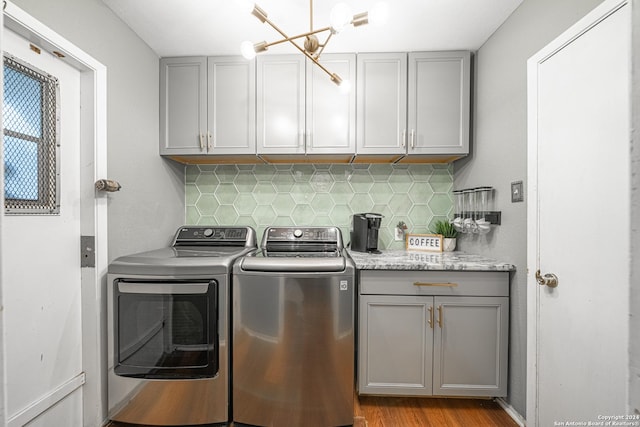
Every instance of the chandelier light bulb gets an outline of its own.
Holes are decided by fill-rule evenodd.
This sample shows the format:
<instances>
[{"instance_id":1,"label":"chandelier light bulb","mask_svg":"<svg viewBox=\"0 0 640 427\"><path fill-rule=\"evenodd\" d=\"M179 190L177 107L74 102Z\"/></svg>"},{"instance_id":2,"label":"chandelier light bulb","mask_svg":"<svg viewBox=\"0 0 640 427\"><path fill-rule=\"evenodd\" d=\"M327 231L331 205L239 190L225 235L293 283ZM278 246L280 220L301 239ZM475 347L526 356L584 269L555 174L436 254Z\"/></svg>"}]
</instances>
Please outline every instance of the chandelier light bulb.
<instances>
[{"instance_id":1,"label":"chandelier light bulb","mask_svg":"<svg viewBox=\"0 0 640 427\"><path fill-rule=\"evenodd\" d=\"M250 0L237 0L238 6L243 14L247 15L251 14L255 6L254 2Z\"/></svg>"},{"instance_id":2,"label":"chandelier light bulb","mask_svg":"<svg viewBox=\"0 0 640 427\"><path fill-rule=\"evenodd\" d=\"M250 41L244 41L241 43L240 50L242 55L245 59L249 60L253 59L256 55L256 50L255 52L254 44Z\"/></svg>"},{"instance_id":3,"label":"chandelier light bulb","mask_svg":"<svg viewBox=\"0 0 640 427\"><path fill-rule=\"evenodd\" d=\"M382 26L386 24L388 20L389 11L388 4L383 1L375 3L369 13L369 23L373 26Z\"/></svg>"},{"instance_id":4,"label":"chandelier light bulb","mask_svg":"<svg viewBox=\"0 0 640 427\"><path fill-rule=\"evenodd\" d=\"M339 89L340 93L344 95L348 95L351 91L352 87L351 81L349 80L342 80L342 81L339 85Z\"/></svg>"},{"instance_id":5,"label":"chandelier light bulb","mask_svg":"<svg viewBox=\"0 0 640 427\"><path fill-rule=\"evenodd\" d=\"M352 17L352 13L350 7L345 3L337 3L332 9L330 13L330 26L335 32L339 32L343 30L345 26L349 25L351 21Z\"/></svg>"}]
</instances>

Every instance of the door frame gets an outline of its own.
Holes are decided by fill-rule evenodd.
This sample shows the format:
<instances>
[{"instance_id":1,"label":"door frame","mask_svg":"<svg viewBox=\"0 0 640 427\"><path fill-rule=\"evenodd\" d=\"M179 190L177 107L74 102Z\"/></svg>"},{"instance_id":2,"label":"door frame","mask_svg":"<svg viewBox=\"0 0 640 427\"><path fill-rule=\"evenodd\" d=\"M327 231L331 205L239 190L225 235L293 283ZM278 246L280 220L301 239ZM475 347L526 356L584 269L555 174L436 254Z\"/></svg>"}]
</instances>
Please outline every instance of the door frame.
<instances>
[{"instance_id":1,"label":"door frame","mask_svg":"<svg viewBox=\"0 0 640 427\"><path fill-rule=\"evenodd\" d=\"M527 215L527 358L527 377L526 421L528 426L538 426L538 343L539 339L538 322L538 306L540 298L539 286L536 281L535 274L539 267L539 231L538 204L539 199L538 188L538 84L538 66L625 5L630 4L630 0L606 0L599 5L550 43L530 58L527 62L527 134L528 180Z\"/></svg>"},{"instance_id":2,"label":"door frame","mask_svg":"<svg viewBox=\"0 0 640 427\"><path fill-rule=\"evenodd\" d=\"M50 52L57 51L65 55L63 60L80 71L81 75L81 160L81 235L95 236L95 268L81 268L82 334L82 374L25 410L9 419L6 412L2 418L8 425L19 424L32 419L79 387L83 386L83 424L89 426L101 426L106 416L106 349L105 326L106 318L105 303L106 276L108 264L107 204L108 198L105 193L96 193L93 184L96 180L107 176L107 69L104 65L63 37L10 2L6 2L3 27L11 30ZM3 385L3 400L7 392ZM4 201L4 195L0 193L0 201ZM80 268L80 254L78 254L78 268ZM2 46L0 37L0 51Z\"/></svg>"}]
</instances>

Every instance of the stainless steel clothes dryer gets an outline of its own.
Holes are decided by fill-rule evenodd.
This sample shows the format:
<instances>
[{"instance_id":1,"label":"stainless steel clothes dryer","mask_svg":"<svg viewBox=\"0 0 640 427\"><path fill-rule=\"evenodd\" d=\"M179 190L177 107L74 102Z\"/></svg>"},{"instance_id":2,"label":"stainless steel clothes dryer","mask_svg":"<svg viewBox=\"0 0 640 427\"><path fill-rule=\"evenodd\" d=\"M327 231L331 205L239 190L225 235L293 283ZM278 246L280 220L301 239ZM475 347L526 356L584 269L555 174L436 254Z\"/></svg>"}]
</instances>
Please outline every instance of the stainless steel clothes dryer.
<instances>
[{"instance_id":1,"label":"stainless steel clothes dryer","mask_svg":"<svg viewBox=\"0 0 640 427\"><path fill-rule=\"evenodd\" d=\"M111 420L133 424L185 426L228 422L230 409L229 386L229 362L230 358L229 331L230 319L229 298L233 261L256 249L255 231L251 227L185 226L178 229L171 247L117 258L109 265L107 293L108 339L108 396L109 416Z\"/></svg>"}]
</instances>

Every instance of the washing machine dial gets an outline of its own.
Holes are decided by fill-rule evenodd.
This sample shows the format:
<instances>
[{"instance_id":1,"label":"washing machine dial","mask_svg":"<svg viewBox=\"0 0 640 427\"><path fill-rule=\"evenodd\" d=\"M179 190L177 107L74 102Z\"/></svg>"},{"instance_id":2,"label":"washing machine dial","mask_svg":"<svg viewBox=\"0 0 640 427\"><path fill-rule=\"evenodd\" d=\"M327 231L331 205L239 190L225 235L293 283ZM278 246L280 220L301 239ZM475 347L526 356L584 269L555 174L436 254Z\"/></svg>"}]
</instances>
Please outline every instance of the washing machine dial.
<instances>
[{"instance_id":1,"label":"washing machine dial","mask_svg":"<svg viewBox=\"0 0 640 427\"><path fill-rule=\"evenodd\" d=\"M207 237L207 238L212 236L214 231L210 228L208 228L203 231L204 236Z\"/></svg>"},{"instance_id":2,"label":"washing machine dial","mask_svg":"<svg viewBox=\"0 0 640 427\"><path fill-rule=\"evenodd\" d=\"M295 229L293 233L294 237L299 238L303 236L303 231L300 229Z\"/></svg>"}]
</instances>

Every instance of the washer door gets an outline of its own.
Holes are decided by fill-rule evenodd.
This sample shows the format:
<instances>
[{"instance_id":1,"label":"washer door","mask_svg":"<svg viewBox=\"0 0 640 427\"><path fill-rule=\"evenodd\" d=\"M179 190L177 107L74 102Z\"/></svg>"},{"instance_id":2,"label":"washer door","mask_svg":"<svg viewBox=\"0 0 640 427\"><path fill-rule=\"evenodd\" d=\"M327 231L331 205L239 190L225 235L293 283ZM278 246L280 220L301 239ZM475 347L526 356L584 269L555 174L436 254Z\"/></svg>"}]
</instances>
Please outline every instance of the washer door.
<instances>
[{"instance_id":1,"label":"washer door","mask_svg":"<svg viewBox=\"0 0 640 427\"><path fill-rule=\"evenodd\" d=\"M214 280L192 281L130 281L122 279L114 282L114 373L120 376L150 379L179 379L210 378L218 373L218 344L217 309L218 282Z\"/></svg>"}]
</instances>

